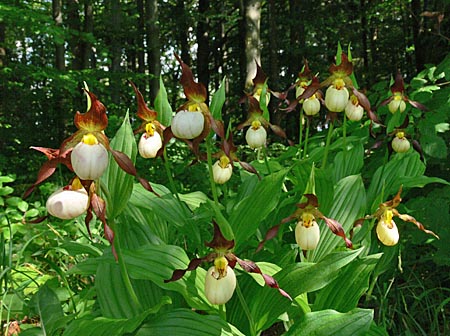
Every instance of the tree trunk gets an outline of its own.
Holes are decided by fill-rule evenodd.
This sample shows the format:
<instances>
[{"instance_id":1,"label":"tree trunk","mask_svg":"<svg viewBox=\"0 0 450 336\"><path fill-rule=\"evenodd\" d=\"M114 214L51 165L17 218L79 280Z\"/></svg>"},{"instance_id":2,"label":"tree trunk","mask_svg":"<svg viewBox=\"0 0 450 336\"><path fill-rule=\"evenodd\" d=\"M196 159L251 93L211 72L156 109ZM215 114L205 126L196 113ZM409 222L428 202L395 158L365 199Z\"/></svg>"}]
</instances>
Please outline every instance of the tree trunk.
<instances>
[{"instance_id":1,"label":"tree trunk","mask_svg":"<svg viewBox=\"0 0 450 336\"><path fill-rule=\"evenodd\" d=\"M121 31L122 20L121 11L120 0L112 0L108 2L110 6L109 11L109 17L110 19L108 32L110 33L109 43L111 59L111 92L112 102L116 104L120 103L120 88L121 84L119 79L121 70L121 48L122 44Z\"/></svg>"},{"instance_id":2,"label":"tree trunk","mask_svg":"<svg viewBox=\"0 0 450 336\"><path fill-rule=\"evenodd\" d=\"M257 0L246 0L245 3L245 26L246 30L245 39L246 71L245 87L248 88L253 86L253 81L252 81L256 74L256 62L261 65L261 49L260 32L261 10L261 1Z\"/></svg>"},{"instance_id":3,"label":"tree trunk","mask_svg":"<svg viewBox=\"0 0 450 336\"><path fill-rule=\"evenodd\" d=\"M95 61L93 56L92 45L87 39L83 39L81 43L81 48L82 68L85 69L92 67L93 69L95 66ZM93 34L94 29L93 6L90 0L84 0L84 34Z\"/></svg>"},{"instance_id":4,"label":"tree trunk","mask_svg":"<svg viewBox=\"0 0 450 336\"><path fill-rule=\"evenodd\" d=\"M269 54L269 61L268 76L270 80L271 85L271 89L278 91L282 90L284 88L279 87L280 80L279 53L278 35L277 18L277 8L275 0L269 0L268 20L269 22L269 46L268 50ZM277 104L273 98L270 102L270 113L271 121L275 124L280 125L281 119L281 114L277 112Z\"/></svg>"},{"instance_id":5,"label":"tree trunk","mask_svg":"<svg viewBox=\"0 0 450 336\"><path fill-rule=\"evenodd\" d=\"M144 4L144 0L137 0L138 21L137 26L138 29L137 34L137 70L140 74L145 72L145 46L144 42L145 28L145 17Z\"/></svg>"},{"instance_id":6,"label":"tree trunk","mask_svg":"<svg viewBox=\"0 0 450 336\"><path fill-rule=\"evenodd\" d=\"M411 24L412 26L415 55L416 71L421 71L424 67L425 62L426 58L426 53L430 51L426 47L423 42L423 33L422 29L423 19L420 15L423 10L421 4L421 0L412 0L411 3L412 20Z\"/></svg>"},{"instance_id":7,"label":"tree trunk","mask_svg":"<svg viewBox=\"0 0 450 336\"><path fill-rule=\"evenodd\" d=\"M160 48L158 19L158 11L157 0L147 0L146 5L146 14L147 18L146 22L147 42L148 64L150 75L150 97L153 102L159 90L159 77L161 73Z\"/></svg>"},{"instance_id":8,"label":"tree trunk","mask_svg":"<svg viewBox=\"0 0 450 336\"><path fill-rule=\"evenodd\" d=\"M186 17L186 11L185 7L184 0L177 0L176 9L176 13L178 24L179 29L178 30L178 38L181 55L180 56L184 63L191 67L191 58L189 50L189 41L188 32L189 26Z\"/></svg>"},{"instance_id":9,"label":"tree trunk","mask_svg":"<svg viewBox=\"0 0 450 336\"><path fill-rule=\"evenodd\" d=\"M290 25L289 30L290 34L289 63L288 67L289 69L289 73L293 76L292 80L295 81L297 76L298 72L300 72L303 64L302 55L304 56L305 50L305 28L304 24L305 16L305 12L302 7L302 3L301 0L289 0L290 14Z\"/></svg>"},{"instance_id":10,"label":"tree trunk","mask_svg":"<svg viewBox=\"0 0 450 336\"><path fill-rule=\"evenodd\" d=\"M65 69L65 52L64 43L61 43L55 42L55 65L57 70L64 71ZM52 6L53 18L56 26L58 27L62 27L63 20L62 11L62 0L53 0L52 2Z\"/></svg>"},{"instance_id":11,"label":"tree trunk","mask_svg":"<svg viewBox=\"0 0 450 336\"><path fill-rule=\"evenodd\" d=\"M207 13L209 6L209 0L199 0L199 17L197 25L197 42L198 46L197 55L197 69L198 79L200 83L204 84L207 89L209 85L210 76L209 73L209 58L210 54L209 43L209 21Z\"/></svg>"},{"instance_id":12,"label":"tree trunk","mask_svg":"<svg viewBox=\"0 0 450 336\"><path fill-rule=\"evenodd\" d=\"M81 22L79 12L79 5L77 0L67 0L67 8L68 18L67 23L70 31L81 33ZM68 41L69 47L71 52L73 56L71 68L74 70L81 70L83 62L82 62L80 42L79 34L72 34Z\"/></svg>"}]
</instances>

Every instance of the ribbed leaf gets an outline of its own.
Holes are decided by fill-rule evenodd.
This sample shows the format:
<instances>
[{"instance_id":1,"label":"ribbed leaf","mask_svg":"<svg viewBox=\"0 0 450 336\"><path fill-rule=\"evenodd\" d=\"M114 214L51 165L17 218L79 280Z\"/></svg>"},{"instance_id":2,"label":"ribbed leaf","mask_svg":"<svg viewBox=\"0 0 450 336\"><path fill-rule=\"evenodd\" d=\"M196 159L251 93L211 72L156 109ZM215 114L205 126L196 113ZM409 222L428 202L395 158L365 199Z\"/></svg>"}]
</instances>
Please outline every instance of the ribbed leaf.
<instances>
[{"instance_id":1,"label":"ribbed leaf","mask_svg":"<svg viewBox=\"0 0 450 336\"><path fill-rule=\"evenodd\" d=\"M226 78L224 78L221 83L219 88L214 94L212 97L210 106L210 110L212 115L214 119L218 120L222 120L222 108L225 101L225 82Z\"/></svg>"},{"instance_id":2,"label":"ribbed leaf","mask_svg":"<svg viewBox=\"0 0 450 336\"><path fill-rule=\"evenodd\" d=\"M334 198L332 208L328 213L323 213L326 217L334 219L341 223L347 235L352 227L355 220L363 216L365 211L366 199L364 186L361 177L358 175L353 175L344 178L337 183L334 193ZM317 248L308 254L308 260L313 261L318 261L326 255L332 252L338 246L346 247L342 238L333 234L328 228L324 222L320 224L321 236Z\"/></svg>"},{"instance_id":3,"label":"ribbed leaf","mask_svg":"<svg viewBox=\"0 0 450 336\"><path fill-rule=\"evenodd\" d=\"M341 268L348 264L358 256L362 250L357 250L332 253L326 256L323 260L316 264L308 263L297 263L285 268L273 276L275 277L281 288L294 298L305 292L310 292L318 290L324 287L334 280L341 272ZM281 314L287 311L291 305L289 300L281 295L278 291L266 286L262 287L258 285L252 285L243 290L248 305L254 320L256 331L265 330L273 324ZM236 325L241 325L229 318L230 322Z\"/></svg>"},{"instance_id":4,"label":"ribbed leaf","mask_svg":"<svg viewBox=\"0 0 450 336\"><path fill-rule=\"evenodd\" d=\"M101 186L107 188L106 202L107 208L107 216L109 219L113 219L121 213L126 206L133 188L133 181L134 177L128 174L119 167L111 154L110 157L108 167L101 179L103 185ZM132 129L129 120L128 111L123 122L110 144L111 148L119 151L127 155L132 161L134 164L137 152L137 148Z\"/></svg>"},{"instance_id":5,"label":"ribbed leaf","mask_svg":"<svg viewBox=\"0 0 450 336\"><path fill-rule=\"evenodd\" d=\"M159 83L160 89L155 99L155 109L158 113L157 115L157 119L162 125L166 126L170 126L173 112L168 100L167 96L167 92L166 90L161 76L160 79Z\"/></svg>"},{"instance_id":6,"label":"ribbed leaf","mask_svg":"<svg viewBox=\"0 0 450 336\"><path fill-rule=\"evenodd\" d=\"M172 290L182 294L185 299L193 308L203 310L213 310L206 298L204 292L204 281L206 273L205 269L199 268L195 271L187 272L185 276L179 280L165 284L164 281L170 279L175 269L186 269L189 262L189 260L184 250L177 246L160 244L162 245L147 245L135 250L123 250L123 255L129 273L131 278L138 279L150 280L163 289Z\"/></svg>"},{"instance_id":7,"label":"ribbed leaf","mask_svg":"<svg viewBox=\"0 0 450 336\"><path fill-rule=\"evenodd\" d=\"M370 277L381 255L380 253L363 258L354 260L343 268L341 273L335 280L319 291L316 295L314 303L313 310L316 311L327 309L333 309L342 312L347 312L357 307L359 300L363 294L369 287L369 283Z\"/></svg>"},{"instance_id":8,"label":"ribbed leaf","mask_svg":"<svg viewBox=\"0 0 450 336\"><path fill-rule=\"evenodd\" d=\"M281 171L265 177L262 181L260 181L252 193L237 204L232 211L229 221L235 235L236 246L238 250L243 248L247 239L254 234L260 223L268 214L276 208L281 192L281 187L287 172L285 169Z\"/></svg>"},{"instance_id":9,"label":"ribbed leaf","mask_svg":"<svg viewBox=\"0 0 450 336\"><path fill-rule=\"evenodd\" d=\"M113 318L99 317L94 318L90 316L78 319L72 322L64 333L65 336L121 336L135 332L149 315L157 313L162 306L170 303L170 299L166 297L156 306L132 318L114 319Z\"/></svg>"},{"instance_id":10,"label":"ribbed leaf","mask_svg":"<svg viewBox=\"0 0 450 336\"><path fill-rule=\"evenodd\" d=\"M340 313L334 310L327 310L316 312L307 313L299 322L294 324L285 335L306 336L351 336L365 335L369 330L373 317L373 311L369 309L362 309L358 308L346 313Z\"/></svg>"},{"instance_id":11,"label":"ribbed leaf","mask_svg":"<svg viewBox=\"0 0 450 336\"><path fill-rule=\"evenodd\" d=\"M352 175L359 174L363 166L364 150L364 146L360 143L353 143L353 147L348 150L345 153L342 151L337 154L334 159L333 170L332 169L334 180L336 182L347 176Z\"/></svg>"},{"instance_id":12,"label":"ribbed leaf","mask_svg":"<svg viewBox=\"0 0 450 336\"><path fill-rule=\"evenodd\" d=\"M403 155L394 155L386 165L378 168L372 178L367 194L367 203L368 207L372 207L370 213L375 211L379 204L385 201L389 195L395 194L398 190L401 184L401 179L419 177L425 172L425 165L420 160L419 154L415 153L407 153Z\"/></svg>"},{"instance_id":13,"label":"ribbed leaf","mask_svg":"<svg viewBox=\"0 0 450 336\"><path fill-rule=\"evenodd\" d=\"M217 316L199 314L187 309L178 309L158 316L150 322L145 324L136 335L138 336L157 335L172 335L195 336L230 335L243 336L243 334L236 329L228 324Z\"/></svg>"}]
</instances>

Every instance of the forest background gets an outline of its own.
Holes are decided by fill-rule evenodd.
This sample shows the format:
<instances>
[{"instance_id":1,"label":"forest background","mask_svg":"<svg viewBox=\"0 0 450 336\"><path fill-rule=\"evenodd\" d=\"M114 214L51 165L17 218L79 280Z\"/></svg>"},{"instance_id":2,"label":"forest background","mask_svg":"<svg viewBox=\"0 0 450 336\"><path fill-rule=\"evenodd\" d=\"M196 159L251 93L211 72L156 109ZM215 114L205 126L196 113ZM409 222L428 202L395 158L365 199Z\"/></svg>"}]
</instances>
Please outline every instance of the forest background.
<instances>
[{"instance_id":1,"label":"forest background","mask_svg":"<svg viewBox=\"0 0 450 336\"><path fill-rule=\"evenodd\" d=\"M0 174L14 179L14 192L5 196L20 196L33 181L44 159L41 153L31 150L30 145L55 148L74 131L73 120L74 111L85 111L84 81L107 107L109 122L106 134L116 134L128 109L132 115L136 109L135 95L127 80L133 80L149 102L153 103L163 81L171 107L179 106L184 99L179 80L182 72L173 54L178 54L210 92L215 92L224 80L226 98L222 114L224 121L236 125L246 119L247 111L239 102L244 93L249 90L257 61L268 76L269 88L282 93L295 83L306 58L314 73L327 75L329 65L334 62L338 41L352 53L355 73L362 91L388 89L392 78L399 70L407 83L425 73L439 64L448 71L450 65L449 26L450 3L445 0L347 1L255 0L193 1L171 0L104 1L78 0L28 1L0 0ZM405 328L415 333L428 334L426 322L420 322L422 312L437 306L435 330L442 330L442 323L449 324L448 295L450 284L445 242L437 254L435 245L426 244L419 253L414 245L408 243L401 247L408 269L403 272L391 271L400 277L398 288L385 301L377 302L379 318L395 334ZM437 136L429 138L426 144L427 175L448 179L449 173L448 159L449 132L445 129ZM285 128L289 139L298 140L299 119L296 113L285 114L275 98L269 105L271 122ZM173 173L178 177L177 186L180 192L198 190L207 192L208 184L195 169L186 171L181 164ZM137 158L138 170L150 172L151 180L165 185L169 183L161 162L150 162ZM448 196L432 219L449 225ZM178 157L179 162L189 164L187 147L172 148L173 159L177 157L176 151L183 151ZM438 192L431 187L411 194L410 198L436 196ZM49 189L36 191L31 199L40 201ZM389 316L379 307L395 307ZM60 170L58 178L63 181L68 171ZM448 89L448 79L435 85ZM244 143L244 136L235 137L236 144ZM394 275L388 272L385 276L386 281ZM132 119L133 126L138 125L138 120Z\"/></svg>"}]
</instances>

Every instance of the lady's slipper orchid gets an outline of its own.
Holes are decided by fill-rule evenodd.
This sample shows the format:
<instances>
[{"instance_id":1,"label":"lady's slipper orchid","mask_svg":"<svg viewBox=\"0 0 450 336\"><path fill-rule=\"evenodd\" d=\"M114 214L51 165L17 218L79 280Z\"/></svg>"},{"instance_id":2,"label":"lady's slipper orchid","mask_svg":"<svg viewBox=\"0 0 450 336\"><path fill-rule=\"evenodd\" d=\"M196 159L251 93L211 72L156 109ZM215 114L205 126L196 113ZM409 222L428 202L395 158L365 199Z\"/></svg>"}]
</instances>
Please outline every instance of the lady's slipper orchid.
<instances>
[{"instance_id":1,"label":"lady's slipper orchid","mask_svg":"<svg viewBox=\"0 0 450 336\"><path fill-rule=\"evenodd\" d=\"M266 284L271 287L279 290L280 294L292 300L290 296L283 290L279 286L275 279L267 274L263 274L257 264L251 261L241 259L231 252L234 247L234 240L227 240L221 232L217 224L213 221L214 229L214 235L213 240L205 245L215 250L205 257L192 259L186 269L178 269L173 271L172 277L164 282L171 282L181 279L187 271L195 270L202 262L214 262L214 266L209 269L206 275L205 284L205 293L207 298L211 304L225 304L232 297L236 284L236 278L233 270L237 262L246 272L261 274Z\"/></svg>"},{"instance_id":2,"label":"lady's slipper orchid","mask_svg":"<svg viewBox=\"0 0 450 336\"><path fill-rule=\"evenodd\" d=\"M256 70L257 68L256 74L252 81L254 86L250 96L252 96L259 102L261 102L261 95L265 93L265 105L268 106L270 101L271 95L271 90L268 88L267 83L267 76L263 70L260 66L255 59L256 66Z\"/></svg>"},{"instance_id":3,"label":"lady's slipper orchid","mask_svg":"<svg viewBox=\"0 0 450 336\"><path fill-rule=\"evenodd\" d=\"M345 112L348 119L354 121L359 121L361 120L363 115L364 109L359 103L358 98L354 95L352 95L345 108Z\"/></svg>"},{"instance_id":4,"label":"lady's slipper orchid","mask_svg":"<svg viewBox=\"0 0 450 336\"><path fill-rule=\"evenodd\" d=\"M249 117L246 121L242 123L237 126L237 131L247 126L250 126L246 133L246 140L248 144L251 148L260 148L264 146L266 142L267 137L267 133L266 128L270 127L273 132L279 136L286 139L286 135L284 131L281 127L272 124L263 117L263 112L260 107L259 103L253 96L248 96L249 108Z\"/></svg>"},{"instance_id":5,"label":"lady's slipper orchid","mask_svg":"<svg viewBox=\"0 0 450 336\"><path fill-rule=\"evenodd\" d=\"M105 171L108 165L108 154L106 149L97 139L92 133L85 134L81 141L72 149L71 160L72 166L78 177L84 180L94 180L99 178Z\"/></svg>"},{"instance_id":6,"label":"lady's slipper orchid","mask_svg":"<svg viewBox=\"0 0 450 336\"><path fill-rule=\"evenodd\" d=\"M410 222L416 225L418 228L426 233L430 234L439 239L439 238L435 233L430 230L425 229L425 227L412 216L405 214L400 214L396 208L400 204L401 200L402 185L399 190L392 200L380 204L376 212L356 221L354 225L360 225L364 220L376 218L377 222L376 230L377 236L381 243L387 246L392 246L397 244L399 239L399 234L397 226L392 217L398 217L406 222Z\"/></svg>"},{"instance_id":7,"label":"lady's slipper orchid","mask_svg":"<svg viewBox=\"0 0 450 336\"><path fill-rule=\"evenodd\" d=\"M342 225L335 219L328 218L321 213L318 209L319 206L317 197L313 194L305 194L307 201L302 203L297 204L297 210L290 216L282 220L281 223L269 229L263 240L258 246L257 251L262 249L266 241L274 238L277 234L281 225L290 221L295 220L298 222L296 230L296 240L299 246L304 250L315 249L319 240L320 234L316 220L316 218L323 219L330 229L334 234L343 238L348 248L352 248L352 242L346 236Z\"/></svg>"},{"instance_id":8,"label":"lady's slipper orchid","mask_svg":"<svg viewBox=\"0 0 450 336\"><path fill-rule=\"evenodd\" d=\"M48 199L46 203L47 211L53 216L63 219L72 219L77 217L86 212L89 205L89 196L77 177L75 178L71 185L62 188L54 192Z\"/></svg>"},{"instance_id":9,"label":"lady's slipper orchid","mask_svg":"<svg viewBox=\"0 0 450 336\"><path fill-rule=\"evenodd\" d=\"M395 136L392 141L391 145L393 150L398 153L404 153L408 151L410 147L410 143L408 139L405 137L405 133L401 131L400 131L395 134Z\"/></svg>"},{"instance_id":10,"label":"lady's slipper orchid","mask_svg":"<svg viewBox=\"0 0 450 336\"><path fill-rule=\"evenodd\" d=\"M146 126L146 132L142 134L138 145L138 149L140 154L143 158L155 158L158 152L162 147L162 141L161 136L159 132L155 131L155 127L153 123L149 122Z\"/></svg>"},{"instance_id":11,"label":"lady's slipper orchid","mask_svg":"<svg viewBox=\"0 0 450 336\"><path fill-rule=\"evenodd\" d=\"M320 112L321 104L319 99L318 99L316 93L309 98L306 98L303 103L303 109L306 115L311 116L313 116Z\"/></svg>"},{"instance_id":12,"label":"lady's slipper orchid","mask_svg":"<svg viewBox=\"0 0 450 336\"><path fill-rule=\"evenodd\" d=\"M380 106L388 105L388 108L391 113L396 113L397 111L404 112L406 108L406 101L414 107L423 111L427 111L429 109L420 103L412 100L408 98L405 94L405 87L403 78L402 74L398 70L395 80L394 84L390 88L392 96L388 98L381 102Z\"/></svg>"},{"instance_id":13,"label":"lady's slipper orchid","mask_svg":"<svg viewBox=\"0 0 450 336\"><path fill-rule=\"evenodd\" d=\"M143 121L139 128L134 133L144 132L139 141L138 147L140 155L144 158L154 158L162 154L160 150L163 146L162 136L165 128L157 119L157 112L148 107L141 93L134 83L130 81L136 95L138 106L137 116Z\"/></svg>"},{"instance_id":14,"label":"lady's slipper orchid","mask_svg":"<svg viewBox=\"0 0 450 336\"><path fill-rule=\"evenodd\" d=\"M219 160L215 162L212 168L213 172L213 178L215 183L219 184L223 184L227 182L231 177L233 169L232 161L231 163L230 160L226 155L222 155Z\"/></svg>"},{"instance_id":15,"label":"lady's slipper orchid","mask_svg":"<svg viewBox=\"0 0 450 336\"><path fill-rule=\"evenodd\" d=\"M174 54L182 68L182 74L180 81L183 87L185 95L188 101L178 108L177 112L172 120L171 126L164 131L164 144L167 144L170 139L174 136L185 141L191 148L196 156L199 156L199 144L210 133L211 127L216 134L223 138L225 136L220 131L216 122L212 116L208 107L205 102L207 97L207 90L203 84L195 82L192 70L183 62L179 56Z\"/></svg>"},{"instance_id":16,"label":"lady's slipper orchid","mask_svg":"<svg viewBox=\"0 0 450 336\"><path fill-rule=\"evenodd\" d=\"M298 221L295 230L295 238L297 243L302 250L313 250L317 247L320 237L320 229L316 221L314 216L310 213L302 213L302 219Z\"/></svg>"},{"instance_id":17,"label":"lady's slipper orchid","mask_svg":"<svg viewBox=\"0 0 450 336\"><path fill-rule=\"evenodd\" d=\"M342 112L347 105L349 97L349 93L345 86L344 80L340 78L336 78L326 91L325 96L325 104L328 110L332 112Z\"/></svg>"}]
</instances>

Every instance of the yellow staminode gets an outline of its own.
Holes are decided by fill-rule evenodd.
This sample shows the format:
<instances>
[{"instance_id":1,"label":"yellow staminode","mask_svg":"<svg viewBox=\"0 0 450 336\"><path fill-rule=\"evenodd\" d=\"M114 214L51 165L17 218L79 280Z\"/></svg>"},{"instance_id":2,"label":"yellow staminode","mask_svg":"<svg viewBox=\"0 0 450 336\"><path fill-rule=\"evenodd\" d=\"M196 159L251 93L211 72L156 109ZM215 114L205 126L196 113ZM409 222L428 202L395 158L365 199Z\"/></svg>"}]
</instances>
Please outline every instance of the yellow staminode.
<instances>
[{"instance_id":1,"label":"yellow staminode","mask_svg":"<svg viewBox=\"0 0 450 336\"><path fill-rule=\"evenodd\" d=\"M152 123L150 122L146 124L145 129L148 136L153 136L154 134L155 129L155 125Z\"/></svg>"},{"instance_id":2,"label":"yellow staminode","mask_svg":"<svg viewBox=\"0 0 450 336\"><path fill-rule=\"evenodd\" d=\"M401 100L403 99L403 95L400 93L394 93L393 99L396 100Z\"/></svg>"},{"instance_id":3,"label":"yellow staminode","mask_svg":"<svg viewBox=\"0 0 450 336\"><path fill-rule=\"evenodd\" d=\"M313 225L313 223L315 219L314 215L313 215L310 213L306 212L302 214L302 218L303 224L304 227L308 228Z\"/></svg>"},{"instance_id":4,"label":"yellow staminode","mask_svg":"<svg viewBox=\"0 0 450 336\"><path fill-rule=\"evenodd\" d=\"M225 155L223 155L220 157L219 164L221 167L222 168L226 168L230 162L229 158Z\"/></svg>"},{"instance_id":5,"label":"yellow staminode","mask_svg":"<svg viewBox=\"0 0 450 336\"><path fill-rule=\"evenodd\" d=\"M402 139L405 137L405 133L403 132L397 132L396 135L397 138Z\"/></svg>"},{"instance_id":6,"label":"yellow staminode","mask_svg":"<svg viewBox=\"0 0 450 336\"><path fill-rule=\"evenodd\" d=\"M392 221L393 215L392 210L385 210L384 215L383 213L384 221L389 228L392 229L393 226Z\"/></svg>"},{"instance_id":7,"label":"yellow staminode","mask_svg":"<svg viewBox=\"0 0 450 336\"><path fill-rule=\"evenodd\" d=\"M227 269L228 263L227 259L223 256L218 256L220 257L215 258L214 262L214 266L215 266L217 272L219 273L218 276L219 279L225 277L227 274Z\"/></svg>"},{"instance_id":8,"label":"yellow staminode","mask_svg":"<svg viewBox=\"0 0 450 336\"><path fill-rule=\"evenodd\" d=\"M91 133L87 133L89 134L84 135L82 139L82 142L85 144L90 145L94 145L98 144L98 141L96 137Z\"/></svg>"},{"instance_id":9,"label":"yellow staminode","mask_svg":"<svg viewBox=\"0 0 450 336\"><path fill-rule=\"evenodd\" d=\"M83 184L82 186L81 182L77 176L72 182L71 185L72 190L79 190L83 188Z\"/></svg>"},{"instance_id":10,"label":"yellow staminode","mask_svg":"<svg viewBox=\"0 0 450 336\"><path fill-rule=\"evenodd\" d=\"M335 89L340 90L344 88L345 87L345 83L343 79L339 78L338 78L334 80L333 84L335 88Z\"/></svg>"},{"instance_id":11,"label":"yellow staminode","mask_svg":"<svg viewBox=\"0 0 450 336\"><path fill-rule=\"evenodd\" d=\"M193 112L199 112L200 110L199 104L195 103L191 104L188 107L188 111Z\"/></svg>"},{"instance_id":12,"label":"yellow staminode","mask_svg":"<svg viewBox=\"0 0 450 336\"><path fill-rule=\"evenodd\" d=\"M258 120L254 120L251 125L251 127L255 130L259 129L261 126L261 122Z\"/></svg>"},{"instance_id":13,"label":"yellow staminode","mask_svg":"<svg viewBox=\"0 0 450 336\"><path fill-rule=\"evenodd\" d=\"M353 105L358 106L359 104L358 97L357 99L356 95L352 95L350 98Z\"/></svg>"}]
</instances>

